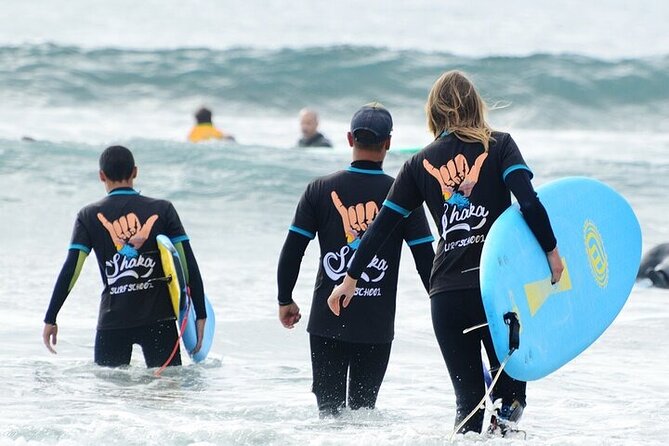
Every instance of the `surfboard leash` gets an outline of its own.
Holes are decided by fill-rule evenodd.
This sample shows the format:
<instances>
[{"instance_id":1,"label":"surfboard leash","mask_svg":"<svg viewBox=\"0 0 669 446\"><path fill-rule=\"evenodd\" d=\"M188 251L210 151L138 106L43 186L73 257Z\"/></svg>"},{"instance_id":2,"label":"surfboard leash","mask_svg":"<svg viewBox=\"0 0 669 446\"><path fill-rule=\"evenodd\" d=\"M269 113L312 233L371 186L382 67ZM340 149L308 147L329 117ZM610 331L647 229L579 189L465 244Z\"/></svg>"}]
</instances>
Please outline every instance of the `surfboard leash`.
<instances>
[{"instance_id":1,"label":"surfboard leash","mask_svg":"<svg viewBox=\"0 0 669 446\"><path fill-rule=\"evenodd\" d=\"M172 351L169 357L166 361L154 374L155 377L160 377L162 372L166 369L171 362L175 355L178 349L186 326L189 318L189 314L190 310L191 300L189 294L188 296L186 309L185 312L185 316L181 324L176 342Z\"/></svg>"},{"instance_id":2,"label":"surfboard leash","mask_svg":"<svg viewBox=\"0 0 669 446\"><path fill-rule=\"evenodd\" d=\"M489 398L508 361L513 353L519 348L519 338L520 324L516 313L512 312L508 312L503 316L505 324L509 325L509 351L501 364L490 385L486 391L483 397L477 405L454 429L449 438L449 442L453 441L454 437L457 433L476 413L480 409L485 407L486 400ZM483 324L476 327L472 327L472 329L480 328L485 325Z\"/></svg>"}]
</instances>

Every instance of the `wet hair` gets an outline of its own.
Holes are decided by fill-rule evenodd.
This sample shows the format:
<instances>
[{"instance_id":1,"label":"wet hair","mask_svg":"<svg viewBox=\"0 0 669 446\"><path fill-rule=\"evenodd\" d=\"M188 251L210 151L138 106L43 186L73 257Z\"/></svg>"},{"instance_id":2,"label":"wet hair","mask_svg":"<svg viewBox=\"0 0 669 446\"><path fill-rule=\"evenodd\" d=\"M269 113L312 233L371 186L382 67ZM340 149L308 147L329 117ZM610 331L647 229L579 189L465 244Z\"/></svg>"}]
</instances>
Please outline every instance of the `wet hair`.
<instances>
[{"instance_id":1,"label":"wet hair","mask_svg":"<svg viewBox=\"0 0 669 446\"><path fill-rule=\"evenodd\" d=\"M439 137L444 131L448 131L464 142L474 143L479 142L488 150L492 132L491 128L486 121L485 116L487 109L486 103L481 97L473 84L464 73L457 71L449 71L442 74L435 82L428 96L426 107L427 122L429 130L435 137Z\"/></svg>"},{"instance_id":2,"label":"wet hair","mask_svg":"<svg viewBox=\"0 0 669 446\"><path fill-rule=\"evenodd\" d=\"M108 147L100 154L99 163L100 168L108 179L115 182L127 180L131 177L135 166L135 162L132 152L126 147L117 145Z\"/></svg>"},{"instance_id":3,"label":"wet hair","mask_svg":"<svg viewBox=\"0 0 669 446\"><path fill-rule=\"evenodd\" d=\"M368 130L362 129L357 129L354 134L354 146L355 148L363 150L380 152L384 149L384 145L387 140L390 136L385 138L380 141L377 141L378 137L376 134ZM375 141L373 142L366 142L368 141Z\"/></svg>"},{"instance_id":4,"label":"wet hair","mask_svg":"<svg viewBox=\"0 0 669 446\"><path fill-rule=\"evenodd\" d=\"M204 107L202 107L195 113L195 117L197 121L198 124L208 123L212 123L212 112L208 109Z\"/></svg>"}]
</instances>

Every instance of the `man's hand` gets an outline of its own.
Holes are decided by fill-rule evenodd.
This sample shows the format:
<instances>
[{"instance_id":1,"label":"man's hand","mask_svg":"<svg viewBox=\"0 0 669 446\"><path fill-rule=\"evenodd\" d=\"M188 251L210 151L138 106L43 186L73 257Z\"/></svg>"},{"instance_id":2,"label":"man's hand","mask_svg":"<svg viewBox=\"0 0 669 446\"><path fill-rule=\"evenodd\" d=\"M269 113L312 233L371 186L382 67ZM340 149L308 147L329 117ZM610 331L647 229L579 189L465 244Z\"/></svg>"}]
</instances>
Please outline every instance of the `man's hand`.
<instances>
[{"instance_id":1,"label":"man's hand","mask_svg":"<svg viewBox=\"0 0 669 446\"><path fill-rule=\"evenodd\" d=\"M357 280L353 279L348 274L344 277L344 281L339 285L334 288L328 299L328 305L331 310L336 316L340 315L342 307L346 309L350 303L356 290Z\"/></svg>"},{"instance_id":2,"label":"man's hand","mask_svg":"<svg viewBox=\"0 0 669 446\"><path fill-rule=\"evenodd\" d=\"M58 325L54 324L45 323L43 331L43 341L46 347L51 353L55 354L57 353L53 346L57 345L57 341Z\"/></svg>"},{"instance_id":3,"label":"man's hand","mask_svg":"<svg viewBox=\"0 0 669 446\"><path fill-rule=\"evenodd\" d=\"M373 200L366 203L359 203L353 206L347 208L342 202L336 191L331 191L331 197L334 205L341 217L343 226L346 236L347 243L350 244L359 238L360 233L365 232L372 222L379 211L377 204Z\"/></svg>"},{"instance_id":4,"label":"man's hand","mask_svg":"<svg viewBox=\"0 0 669 446\"><path fill-rule=\"evenodd\" d=\"M279 317L280 321L285 328L290 329L294 328L294 325L300 321L301 317L300 310L296 303L294 302L288 305L283 305L279 306Z\"/></svg>"},{"instance_id":5,"label":"man's hand","mask_svg":"<svg viewBox=\"0 0 669 446\"><path fill-rule=\"evenodd\" d=\"M199 352L202 346L204 331L206 323L206 318L202 319L196 319L197 343L196 345L190 353L195 354Z\"/></svg>"}]
</instances>

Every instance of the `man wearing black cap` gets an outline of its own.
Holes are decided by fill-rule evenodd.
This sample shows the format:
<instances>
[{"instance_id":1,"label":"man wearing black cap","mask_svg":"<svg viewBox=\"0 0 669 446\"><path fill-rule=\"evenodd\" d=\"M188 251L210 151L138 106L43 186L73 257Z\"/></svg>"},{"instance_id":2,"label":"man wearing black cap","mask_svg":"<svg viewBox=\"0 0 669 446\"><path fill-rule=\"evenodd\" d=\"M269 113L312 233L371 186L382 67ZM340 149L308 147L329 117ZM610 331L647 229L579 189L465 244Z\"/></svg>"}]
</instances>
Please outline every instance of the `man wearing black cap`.
<instances>
[{"instance_id":1,"label":"man wearing black cap","mask_svg":"<svg viewBox=\"0 0 669 446\"><path fill-rule=\"evenodd\" d=\"M357 302L338 318L329 311L326 299L336 284L340 283L362 237L378 212L393 182L393 178L383 172L382 163L390 146L393 117L378 102L361 107L353 116L348 140L353 150L353 161L347 169L311 181L301 198L279 259L278 278L279 319L285 328L292 328L301 318L299 308L292 297L302 258L309 242L318 234L321 256L307 330L310 334L310 341L314 392L321 416L335 415L347 404L352 409L373 408L387 367L394 331L395 301L402 241L406 241L411 248L419 275L427 291L434 254L431 243L433 239L424 212L414 212L398 226L375 258L369 263L356 290ZM347 397L347 374L349 384Z\"/></svg>"}]
</instances>

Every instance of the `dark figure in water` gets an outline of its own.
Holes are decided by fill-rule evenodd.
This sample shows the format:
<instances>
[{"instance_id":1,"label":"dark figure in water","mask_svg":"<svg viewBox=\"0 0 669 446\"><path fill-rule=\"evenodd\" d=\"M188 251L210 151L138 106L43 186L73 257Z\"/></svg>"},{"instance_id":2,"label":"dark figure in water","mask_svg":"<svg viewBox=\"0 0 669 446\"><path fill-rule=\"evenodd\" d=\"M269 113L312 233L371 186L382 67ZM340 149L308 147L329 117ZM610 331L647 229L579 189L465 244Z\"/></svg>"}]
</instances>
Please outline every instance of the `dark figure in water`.
<instances>
[{"instance_id":1,"label":"dark figure in water","mask_svg":"<svg viewBox=\"0 0 669 446\"><path fill-rule=\"evenodd\" d=\"M669 289L669 243L664 243L653 248L644 255L641 262L637 276L637 280L645 278L650 279L655 287Z\"/></svg>"},{"instance_id":2,"label":"dark figure in water","mask_svg":"<svg viewBox=\"0 0 669 446\"><path fill-rule=\"evenodd\" d=\"M300 126L302 134L302 138L298 142L298 147L332 147L332 143L322 134L318 131L319 121L318 113L314 110L305 108L300 111Z\"/></svg>"}]
</instances>

